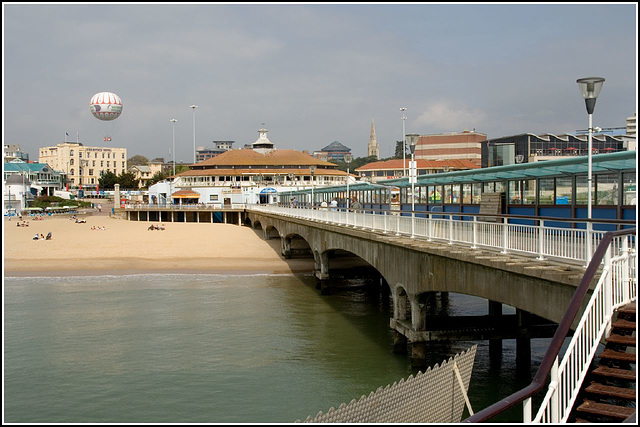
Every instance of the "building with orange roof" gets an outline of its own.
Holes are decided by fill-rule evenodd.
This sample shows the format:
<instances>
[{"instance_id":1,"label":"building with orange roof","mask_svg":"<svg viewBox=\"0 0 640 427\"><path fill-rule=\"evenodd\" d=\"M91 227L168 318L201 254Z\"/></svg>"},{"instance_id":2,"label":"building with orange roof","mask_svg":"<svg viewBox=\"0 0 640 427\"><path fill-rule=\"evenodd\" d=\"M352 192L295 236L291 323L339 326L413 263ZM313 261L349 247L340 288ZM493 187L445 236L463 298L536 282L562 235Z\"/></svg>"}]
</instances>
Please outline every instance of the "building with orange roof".
<instances>
[{"instance_id":1,"label":"building with orange roof","mask_svg":"<svg viewBox=\"0 0 640 427\"><path fill-rule=\"evenodd\" d=\"M406 168L406 175L404 173L403 159L393 159L391 160L373 162L356 169L355 171L360 176L361 180L373 183L389 179L399 178L409 175L409 160L405 160ZM417 171L418 175L446 172L460 170L475 169L481 167L474 162L466 159L461 160L453 159L451 160L416 160Z\"/></svg>"},{"instance_id":2,"label":"building with orange roof","mask_svg":"<svg viewBox=\"0 0 640 427\"><path fill-rule=\"evenodd\" d=\"M267 129L259 129L260 136L254 144L246 145L244 149L230 150L209 159L190 165L190 170L178 174L173 178L171 194L178 190L188 190L198 192L201 196L198 203L210 204L239 203L272 203L277 201L277 194L282 191L299 190L314 187L346 184L346 172L339 170L337 165L314 157L306 153L292 149L278 150L266 136ZM153 200L153 191L150 187L150 200ZM169 200L165 190L164 199ZM158 193L158 200L164 200Z\"/></svg>"}]
</instances>

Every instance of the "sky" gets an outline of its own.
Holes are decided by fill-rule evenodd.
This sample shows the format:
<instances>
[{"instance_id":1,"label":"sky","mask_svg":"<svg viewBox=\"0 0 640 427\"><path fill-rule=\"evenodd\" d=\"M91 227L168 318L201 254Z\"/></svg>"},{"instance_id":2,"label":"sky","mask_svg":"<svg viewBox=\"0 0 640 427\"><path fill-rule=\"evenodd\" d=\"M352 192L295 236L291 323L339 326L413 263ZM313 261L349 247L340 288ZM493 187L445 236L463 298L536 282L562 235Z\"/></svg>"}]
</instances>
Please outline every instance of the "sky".
<instances>
[{"instance_id":1,"label":"sky","mask_svg":"<svg viewBox=\"0 0 640 427\"><path fill-rule=\"evenodd\" d=\"M373 119L381 157L392 157L396 141L403 139L402 107L406 107L405 133L433 134L471 130L486 134L489 139L525 133L571 133L588 128L588 116L576 80L587 76L606 78L593 115L594 127L625 127L625 119L637 112L637 7L636 3L578 4L397 4L160 4L35 4L3 3L3 143L17 144L37 162L38 148L78 139L86 146L127 147L127 154L171 160L174 129L176 162L193 162L195 117L196 146L213 147L213 140L235 140L234 149L256 141L263 126L276 148L316 151L337 140L351 149L355 157L366 156ZM122 115L110 123L93 118L88 106L92 95L105 91L116 93L124 103Z\"/></svg>"}]
</instances>

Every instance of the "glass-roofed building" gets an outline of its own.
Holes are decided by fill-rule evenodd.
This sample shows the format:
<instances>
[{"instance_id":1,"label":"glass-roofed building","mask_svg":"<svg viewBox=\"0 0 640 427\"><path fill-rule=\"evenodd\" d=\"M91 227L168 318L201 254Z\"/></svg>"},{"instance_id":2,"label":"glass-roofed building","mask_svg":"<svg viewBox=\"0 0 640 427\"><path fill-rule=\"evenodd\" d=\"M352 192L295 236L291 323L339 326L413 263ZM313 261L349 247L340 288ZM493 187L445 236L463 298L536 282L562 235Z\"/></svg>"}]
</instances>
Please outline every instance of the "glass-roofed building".
<instances>
[{"instance_id":1,"label":"glass-roofed building","mask_svg":"<svg viewBox=\"0 0 640 427\"><path fill-rule=\"evenodd\" d=\"M413 195L408 178L386 180L377 185L359 188L352 186L349 191L358 191L356 195L364 209L383 210L392 208L395 194L399 195L399 209L409 215L413 198L416 212L454 212L479 213L484 193L500 194L500 214L583 219L587 217L587 188L588 156L575 156L561 159L425 175L418 176ZM592 217L598 219L625 220L635 220L637 199L636 151L622 151L617 153L592 155L592 182L593 205ZM337 197L341 207L347 195L345 186L325 188L314 194L315 204ZM291 195L281 194L281 201L286 204ZM297 192L297 196L300 201L306 192Z\"/></svg>"}]
</instances>

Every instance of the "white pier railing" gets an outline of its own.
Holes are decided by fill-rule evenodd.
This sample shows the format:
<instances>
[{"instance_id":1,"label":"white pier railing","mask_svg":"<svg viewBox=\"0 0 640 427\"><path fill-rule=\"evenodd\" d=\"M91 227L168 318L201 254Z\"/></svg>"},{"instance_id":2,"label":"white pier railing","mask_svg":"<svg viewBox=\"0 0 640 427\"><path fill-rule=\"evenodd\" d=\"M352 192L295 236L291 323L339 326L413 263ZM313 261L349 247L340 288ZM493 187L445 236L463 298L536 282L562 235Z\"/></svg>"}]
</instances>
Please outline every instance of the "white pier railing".
<instances>
[{"instance_id":1,"label":"white pier railing","mask_svg":"<svg viewBox=\"0 0 640 427\"><path fill-rule=\"evenodd\" d=\"M605 232L592 229L592 224L578 219L544 218L492 215L488 216L495 221L487 221L487 215L464 213L434 212L420 212L421 217L396 211L349 210L336 208L318 209L299 208L270 205L248 205L247 209L262 212L338 225L353 228L380 232L389 235L406 236L451 244L467 245L473 248L482 248L498 250L502 253L514 253L534 256L539 260L554 259L587 265ZM516 222L535 221L538 225L524 225ZM620 248L614 248L613 256L620 254ZM635 238L630 249L635 250ZM587 244L587 238L591 239L591 245Z\"/></svg>"}]
</instances>

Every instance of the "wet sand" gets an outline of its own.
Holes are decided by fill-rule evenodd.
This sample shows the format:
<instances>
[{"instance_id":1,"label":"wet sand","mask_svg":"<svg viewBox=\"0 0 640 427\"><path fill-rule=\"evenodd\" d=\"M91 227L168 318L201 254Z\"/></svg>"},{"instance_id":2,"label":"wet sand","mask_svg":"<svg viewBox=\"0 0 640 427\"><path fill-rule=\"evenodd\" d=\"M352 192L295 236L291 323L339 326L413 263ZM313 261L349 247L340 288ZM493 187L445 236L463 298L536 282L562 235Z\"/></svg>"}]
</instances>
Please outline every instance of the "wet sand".
<instances>
[{"instance_id":1,"label":"wet sand","mask_svg":"<svg viewBox=\"0 0 640 427\"><path fill-rule=\"evenodd\" d=\"M79 217L86 219L86 223L77 223L66 216L46 218L41 221L28 219L29 227L16 227L17 219L4 220L4 250L4 276L54 276L159 273L265 273L273 274L311 273L313 269L313 259L299 259L285 260L280 254L280 243L279 239L263 240L261 233L248 227L228 224L164 223L165 230L148 230L149 225L161 223L128 221L103 215ZM52 233L52 240L31 240L36 233L46 235ZM104 230L92 230L92 227L104 227Z\"/></svg>"}]
</instances>

